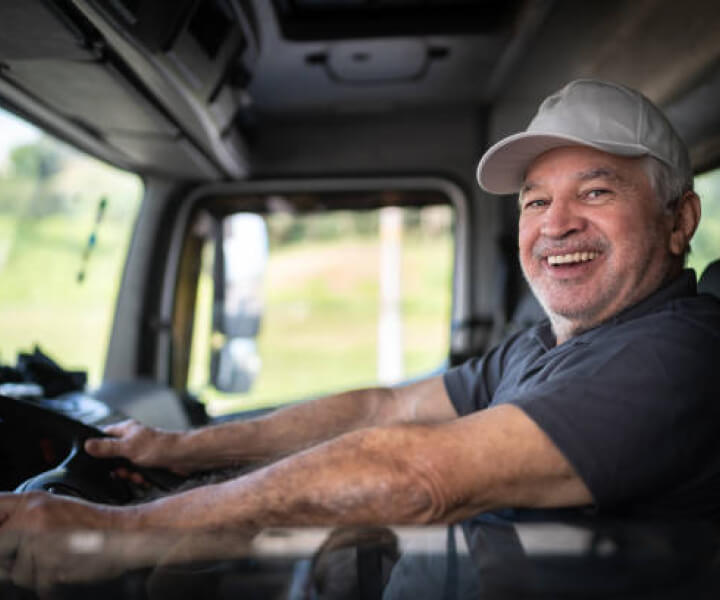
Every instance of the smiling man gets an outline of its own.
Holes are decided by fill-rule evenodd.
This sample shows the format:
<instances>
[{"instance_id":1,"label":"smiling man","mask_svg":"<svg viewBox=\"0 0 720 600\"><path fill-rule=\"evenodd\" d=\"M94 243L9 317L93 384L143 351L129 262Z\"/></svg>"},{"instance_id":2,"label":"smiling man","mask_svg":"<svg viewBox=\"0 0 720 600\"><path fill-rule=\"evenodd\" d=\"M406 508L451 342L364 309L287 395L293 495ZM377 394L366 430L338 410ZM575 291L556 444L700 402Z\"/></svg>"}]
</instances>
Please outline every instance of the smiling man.
<instances>
[{"instance_id":1,"label":"smiling man","mask_svg":"<svg viewBox=\"0 0 720 600\"><path fill-rule=\"evenodd\" d=\"M520 192L520 259L526 278L550 318L558 343L602 322L645 297L680 274L688 244L700 216L699 198L692 192L692 175L686 148L660 111L642 96L626 88L602 82L579 79L545 101L527 131L510 137L495 145L482 159L477 172L480 182L487 190L501 193Z\"/></svg>"},{"instance_id":2,"label":"smiling man","mask_svg":"<svg viewBox=\"0 0 720 600\"><path fill-rule=\"evenodd\" d=\"M520 195L519 249L523 271L550 320L514 336L489 353L431 379L398 388L353 391L282 409L267 417L184 432L163 432L129 422L110 429L118 438L88 441L86 451L97 456L126 456L138 464L189 472L255 460L275 462L246 476L132 507L107 507L40 494L0 496L0 521L4 530L70 527L134 529L192 529L284 525L454 522L490 510L507 507L577 507L631 514L720 517L720 438L715 431L720 411L716 398L720 376L713 364L720 353L720 305L713 298L696 295L694 273L682 269L700 212L686 148L661 112L638 92L611 83L583 80L571 83L543 103L527 131L506 138L487 151L478 168L479 183L490 192Z\"/></svg>"}]
</instances>

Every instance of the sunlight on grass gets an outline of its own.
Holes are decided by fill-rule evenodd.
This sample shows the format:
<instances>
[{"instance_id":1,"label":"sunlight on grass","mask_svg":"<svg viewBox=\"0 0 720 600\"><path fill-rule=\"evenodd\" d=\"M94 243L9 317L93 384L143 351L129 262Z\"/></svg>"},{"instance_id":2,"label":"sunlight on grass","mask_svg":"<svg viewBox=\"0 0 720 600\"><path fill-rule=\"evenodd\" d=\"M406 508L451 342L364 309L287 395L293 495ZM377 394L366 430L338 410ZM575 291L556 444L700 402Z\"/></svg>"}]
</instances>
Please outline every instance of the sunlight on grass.
<instances>
[{"instance_id":1,"label":"sunlight on grass","mask_svg":"<svg viewBox=\"0 0 720 600\"><path fill-rule=\"evenodd\" d=\"M357 387L374 385L377 380L377 332L379 308L379 255L377 239L359 237L293 244L271 252L265 282L265 308L258 345L262 369L250 392L244 395L224 395L208 385L209 345L193 348L190 383L214 415L274 405ZM402 306L405 372L408 378L426 373L440 366L447 357L449 341L450 298L453 249L449 234L444 236L406 236L403 248L403 299ZM207 267L200 285L194 339L209 340L212 282Z\"/></svg>"},{"instance_id":2,"label":"sunlight on grass","mask_svg":"<svg viewBox=\"0 0 720 600\"><path fill-rule=\"evenodd\" d=\"M694 268L699 277L706 265L720 257L720 168L695 178L695 189L701 199L702 215L698 229L691 242L692 250L688 258L688 266Z\"/></svg>"},{"instance_id":3,"label":"sunlight on grass","mask_svg":"<svg viewBox=\"0 0 720 600\"><path fill-rule=\"evenodd\" d=\"M15 364L17 352L30 352L35 345L66 369L87 370L91 386L101 383L117 293L134 220L141 200L142 184L136 176L121 172L82 155L73 155L65 159L64 168L40 185L9 175L0 178L0 363ZM96 243L85 262L83 256L92 232L96 233ZM107 205L102 221L97 225L98 205L103 197ZM78 277L81 271L85 274L81 283Z\"/></svg>"}]
</instances>

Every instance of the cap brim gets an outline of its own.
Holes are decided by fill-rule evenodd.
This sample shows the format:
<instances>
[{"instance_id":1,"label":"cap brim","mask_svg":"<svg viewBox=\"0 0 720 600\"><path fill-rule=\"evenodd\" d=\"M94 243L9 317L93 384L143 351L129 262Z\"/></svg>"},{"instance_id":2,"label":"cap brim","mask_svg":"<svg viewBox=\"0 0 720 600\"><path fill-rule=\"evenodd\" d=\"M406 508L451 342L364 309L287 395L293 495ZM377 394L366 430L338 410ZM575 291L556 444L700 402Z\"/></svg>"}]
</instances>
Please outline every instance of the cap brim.
<instances>
[{"instance_id":1,"label":"cap brim","mask_svg":"<svg viewBox=\"0 0 720 600\"><path fill-rule=\"evenodd\" d=\"M493 194L513 194L519 191L523 183L526 172L530 164L543 153L556 148L576 145L589 147L620 156L640 156L648 154L648 150L640 145L590 141L575 137L531 132L523 132L508 137L493 145L483 156L478 165L476 174L478 182L483 189Z\"/></svg>"}]
</instances>

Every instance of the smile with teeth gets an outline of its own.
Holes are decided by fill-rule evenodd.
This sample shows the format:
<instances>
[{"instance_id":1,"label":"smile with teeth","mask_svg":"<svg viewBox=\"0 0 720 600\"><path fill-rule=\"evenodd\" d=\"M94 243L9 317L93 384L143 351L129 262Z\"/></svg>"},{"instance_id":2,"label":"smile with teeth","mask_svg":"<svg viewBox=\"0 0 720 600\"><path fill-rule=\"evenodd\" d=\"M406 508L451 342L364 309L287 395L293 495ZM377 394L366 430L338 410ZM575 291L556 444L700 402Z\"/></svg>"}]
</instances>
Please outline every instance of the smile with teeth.
<instances>
[{"instance_id":1,"label":"smile with teeth","mask_svg":"<svg viewBox=\"0 0 720 600\"><path fill-rule=\"evenodd\" d=\"M558 255L552 255L547 257L548 265L570 264L588 262L593 260L598 256L598 252L590 251L592 252L580 252Z\"/></svg>"}]
</instances>

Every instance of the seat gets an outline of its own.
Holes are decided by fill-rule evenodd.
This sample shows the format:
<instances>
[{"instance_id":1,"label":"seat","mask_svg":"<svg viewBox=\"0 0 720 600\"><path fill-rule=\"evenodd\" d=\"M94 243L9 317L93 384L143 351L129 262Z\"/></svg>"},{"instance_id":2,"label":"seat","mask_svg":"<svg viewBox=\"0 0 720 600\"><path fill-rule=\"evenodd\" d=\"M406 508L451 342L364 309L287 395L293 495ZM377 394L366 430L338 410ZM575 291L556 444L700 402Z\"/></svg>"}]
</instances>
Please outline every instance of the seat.
<instances>
[{"instance_id":1,"label":"seat","mask_svg":"<svg viewBox=\"0 0 720 600\"><path fill-rule=\"evenodd\" d=\"M711 295L719 299L720 299L720 259L716 259L705 268L698 282L698 292Z\"/></svg>"}]
</instances>

